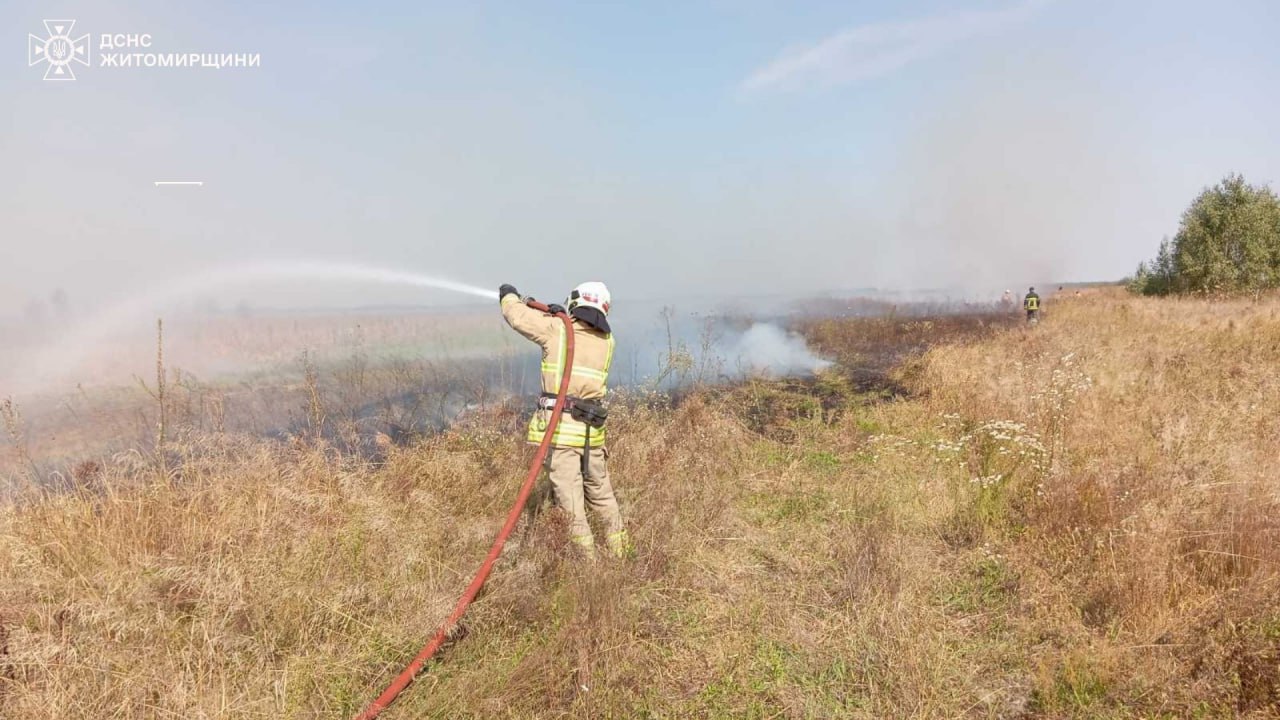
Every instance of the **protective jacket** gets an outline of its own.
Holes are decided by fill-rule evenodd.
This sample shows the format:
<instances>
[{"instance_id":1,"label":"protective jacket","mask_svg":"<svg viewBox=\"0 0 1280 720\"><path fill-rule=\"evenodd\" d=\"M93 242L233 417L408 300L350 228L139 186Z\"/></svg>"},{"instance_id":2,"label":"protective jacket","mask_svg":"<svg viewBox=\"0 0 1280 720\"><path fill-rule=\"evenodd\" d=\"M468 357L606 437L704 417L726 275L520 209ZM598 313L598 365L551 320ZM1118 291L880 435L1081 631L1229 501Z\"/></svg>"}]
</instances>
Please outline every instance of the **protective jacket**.
<instances>
[{"instance_id":1,"label":"protective jacket","mask_svg":"<svg viewBox=\"0 0 1280 720\"><path fill-rule=\"evenodd\" d=\"M1034 293L1028 293L1024 299L1024 309L1031 311L1038 311L1040 308L1040 298L1038 294Z\"/></svg>"},{"instance_id":2,"label":"protective jacket","mask_svg":"<svg viewBox=\"0 0 1280 720\"><path fill-rule=\"evenodd\" d=\"M513 329L542 347L541 384L543 394L556 395L563 376L566 349L565 326L561 319L529 307L511 292L502 298L501 307L504 318ZM569 396L586 400L603 400L607 391L607 379L614 352L613 334L603 332L578 319L572 321L575 349L568 390ZM590 447L602 447L605 442L605 428L589 428L565 411L551 440L554 447L582 448L589 441ZM539 444L550 420L551 410L540 407L530 420L527 438L530 443Z\"/></svg>"}]
</instances>

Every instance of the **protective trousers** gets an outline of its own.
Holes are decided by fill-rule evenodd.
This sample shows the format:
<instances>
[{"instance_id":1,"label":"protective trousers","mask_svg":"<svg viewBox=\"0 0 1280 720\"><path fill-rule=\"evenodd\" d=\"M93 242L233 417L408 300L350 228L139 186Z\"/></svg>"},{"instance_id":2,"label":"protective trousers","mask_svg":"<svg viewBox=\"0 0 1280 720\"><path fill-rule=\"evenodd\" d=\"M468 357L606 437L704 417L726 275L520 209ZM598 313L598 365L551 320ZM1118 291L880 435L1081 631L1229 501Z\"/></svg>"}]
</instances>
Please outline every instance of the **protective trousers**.
<instances>
[{"instance_id":1,"label":"protective trousers","mask_svg":"<svg viewBox=\"0 0 1280 720\"><path fill-rule=\"evenodd\" d=\"M594 556L594 540L585 510L588 506L603 520L607 546L612 554L620 557L627 553L629 545L619 509L609 477L606 451L601 447L591 448L585 476L583 470L583 448L555 447L550 452L549 475L557 505L570 515L570 538L587 556Z\"/></svg>"}]
</instances>

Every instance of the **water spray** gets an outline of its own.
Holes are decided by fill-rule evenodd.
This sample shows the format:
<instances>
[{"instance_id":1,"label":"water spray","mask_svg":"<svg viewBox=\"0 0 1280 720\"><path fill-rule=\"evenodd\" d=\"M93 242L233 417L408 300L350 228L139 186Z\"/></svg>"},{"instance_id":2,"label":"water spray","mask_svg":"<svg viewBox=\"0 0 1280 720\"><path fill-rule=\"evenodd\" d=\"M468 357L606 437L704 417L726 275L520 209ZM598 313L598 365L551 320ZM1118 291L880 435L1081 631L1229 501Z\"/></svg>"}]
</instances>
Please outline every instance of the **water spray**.
<instances>
[{"instance_id":1,"label":"water spray","mask_svg":"<svg viewBox=\"0 0 1280 720\"><path fill-rule=\"evenodd\" d=\"M55 381L68 374L89 349L99 346L107 337L141 320L152 320L157 306L230 285L249 282L303 279L364 282L405 285L444 290L493 301L498 300L496 291L429 275L356 264L304 261L280 261L224 267L181 278L107 308L87 318L49 347L35 353L15 374L17 379L37 386Z\"/></svg>"}]
</instances>

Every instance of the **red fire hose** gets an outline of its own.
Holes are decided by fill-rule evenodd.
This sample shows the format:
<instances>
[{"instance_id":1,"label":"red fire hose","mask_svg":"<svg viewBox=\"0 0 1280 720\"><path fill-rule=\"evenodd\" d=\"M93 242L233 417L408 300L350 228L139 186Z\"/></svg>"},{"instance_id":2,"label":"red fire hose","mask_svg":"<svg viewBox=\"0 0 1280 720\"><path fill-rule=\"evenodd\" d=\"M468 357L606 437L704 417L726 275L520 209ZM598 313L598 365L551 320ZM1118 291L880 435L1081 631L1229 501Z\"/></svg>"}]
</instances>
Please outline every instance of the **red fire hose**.
<instances>
[{"instance_id":1,"label":"red fire hose","mask_svg":"<svg viewBox=\"0 0 1280 720\"><path fill-rule=\"evenodd\" d=\"M520 517L551 444L551 440L563 413L572 367L574 351L574 335L571 320L565 313L558 313L558 317L564 322L566 329L566 343L564 367L555 405L548 424L519 492L502 528L496 537L485 559L453 610L422 649L386 689L357 716L355 720L371 720L379 716L414 680L426 662L434 655L444 642L450 629L461 619L492 571L493 566ZM530 299L527 304L538 311L549 312L549 307Z\"/></svg>"}]
</instances>

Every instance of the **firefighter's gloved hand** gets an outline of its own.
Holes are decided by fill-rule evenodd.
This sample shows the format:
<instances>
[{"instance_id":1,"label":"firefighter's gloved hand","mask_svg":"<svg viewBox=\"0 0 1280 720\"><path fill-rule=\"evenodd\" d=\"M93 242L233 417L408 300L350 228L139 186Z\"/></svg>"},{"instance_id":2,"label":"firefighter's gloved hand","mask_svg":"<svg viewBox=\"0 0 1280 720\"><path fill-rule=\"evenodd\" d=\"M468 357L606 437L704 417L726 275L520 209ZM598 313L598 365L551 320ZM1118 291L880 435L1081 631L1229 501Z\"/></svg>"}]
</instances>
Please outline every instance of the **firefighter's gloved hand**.
<instances>
[{"instance_id":1,"label":"firefighter's gloved hand","mask_svg":"<svg viewBox=\"0 0 1280 720\"><path fill-rule=\"evenodd\" d=\"M558 304L548 304L548 312L553 315L557 315L565 313L566 311L564 307Z\"/></svg>"},{"instance_id":2,"label":"firefighter's gloved hand","mask_svg":"<svg viewBox=\"0 0 1280 720\"><path fill-rule=\"evenodd\" d=\"M502 284L499 288L498 292L500 300L509 294L519 295L518 290L513 285L507 284Z\"/></svg>"}]
</instances>

